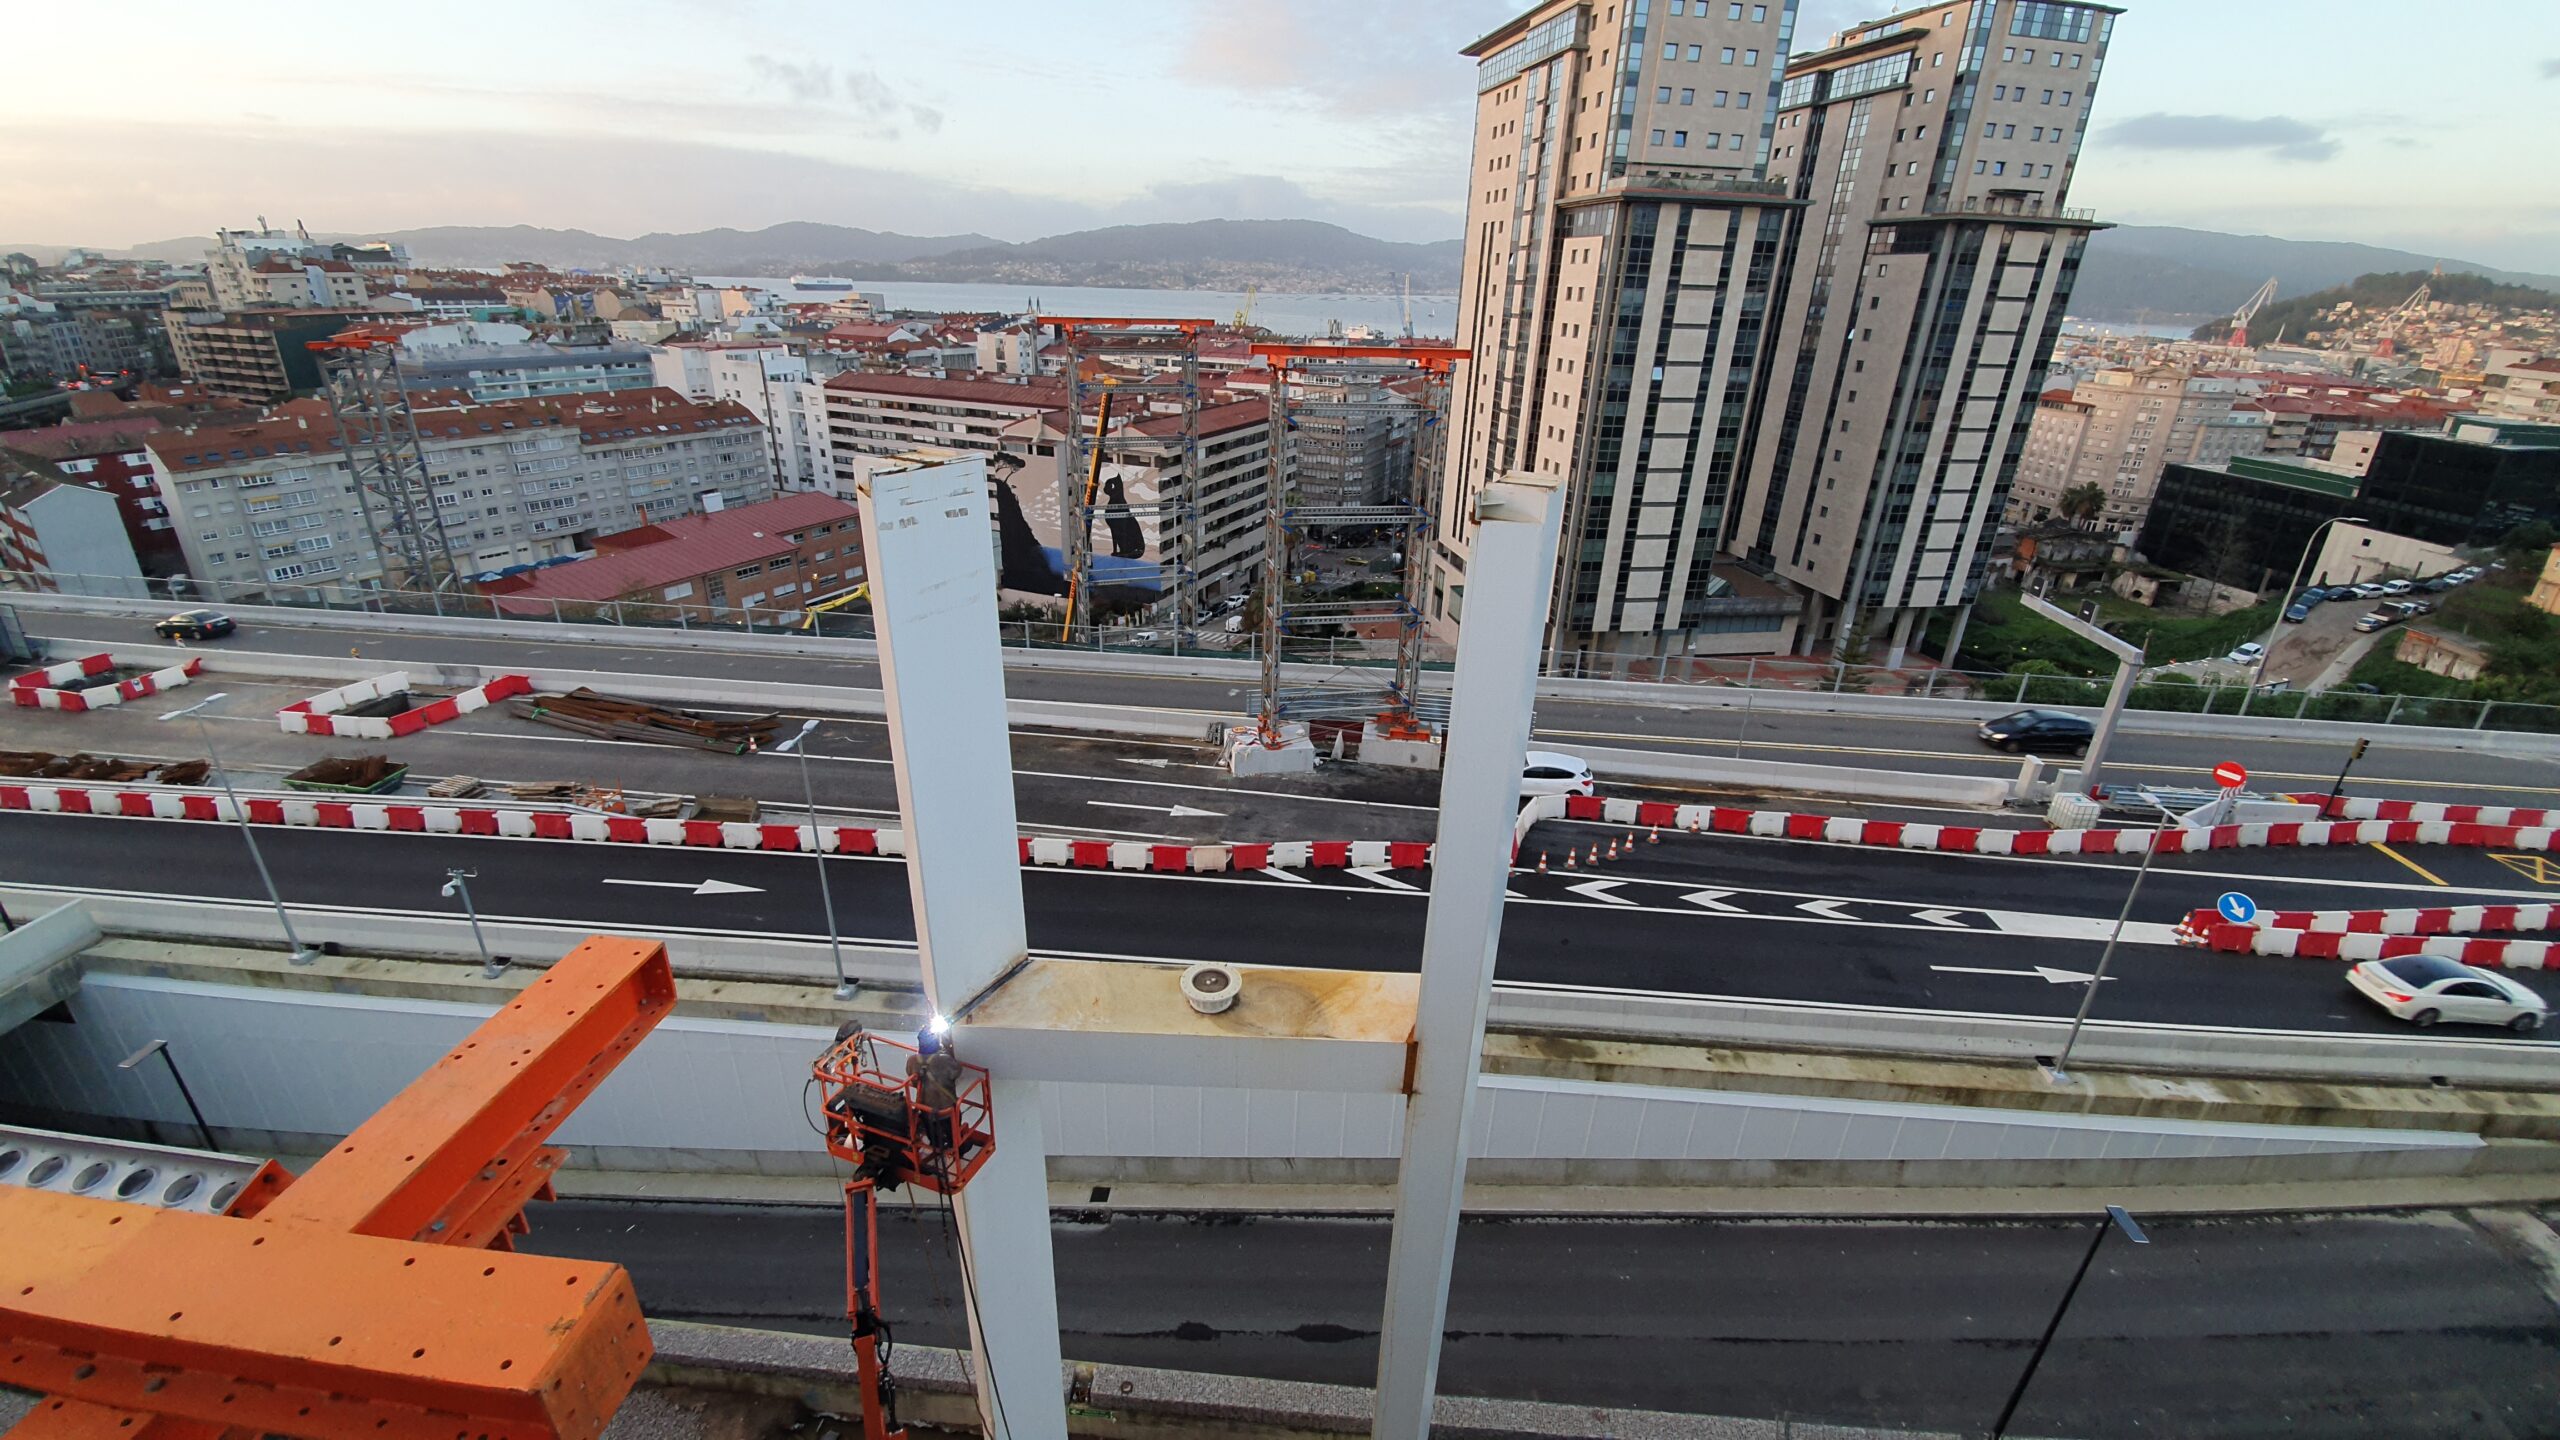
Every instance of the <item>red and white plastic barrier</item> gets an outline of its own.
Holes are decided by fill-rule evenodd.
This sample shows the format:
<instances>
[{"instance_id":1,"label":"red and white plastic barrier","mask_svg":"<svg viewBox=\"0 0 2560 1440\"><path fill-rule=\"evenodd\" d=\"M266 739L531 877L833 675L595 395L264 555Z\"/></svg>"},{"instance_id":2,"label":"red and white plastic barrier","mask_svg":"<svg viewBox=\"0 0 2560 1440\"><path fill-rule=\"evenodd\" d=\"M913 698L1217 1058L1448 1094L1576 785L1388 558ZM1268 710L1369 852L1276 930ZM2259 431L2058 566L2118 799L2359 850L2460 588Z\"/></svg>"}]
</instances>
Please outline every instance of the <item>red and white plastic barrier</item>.
<instances>
[{"instance_id":1,"label":"red and white plastic barrier","mask_svg":"<svg viewBox=\"0 0 2560 1440\"><path fill-rule=\"evenodd\" d=\"M138 699L186 684L203 669L203 658L194 656L181 665L160 669L107 686L78 690L58 688L71 681L110 672L117 667L112 655L101 653L13 678L10 684L11 700L20 707L53 709L77 713Z\"/></svg>"},{"instance_id":2,"label":"red and white plastic barrier","mask_svg":"<svg viewBox=\"0 0 2560 1440\"><path fill-rule=\"evenodd\" d=\"M2343 819L2463 823L2524 828L2560 828L2560 810L2379 800L2361 797L2340 797L2332 802L2326 795L2304 794L2288 797L2299 802L2325 806L2330 818Z\"/></svg>"},{"instance_id":3,"label":"red and white plastic barrier","mask_svg":"<svg viewBox=\"0 0 2560 1440\"><path fill-rule=\"evenodd\" d=\"M252 824L530 838L806 853L820 847L833 854L903 856L903 833L898 829L640 818L582 812L296 797L247 797L241 802ZM1280 868L1418 869L1429 866L1433 846L1425 842L1315 841L1182 845L1040 836L1020 838L1022 864L1166 873L1214 873ZM231 822L235 813L224 795L164 787L127 788L36 784L0 784L0 810Z\"/></svg>"},{"instance_id":4,"label":"red and white plastic barrier","mask_svg":"<svg viewBox=\"0 0 2560 1440\"><path fill-rule=\"evenodd\" d=\"M1713 832L1954 853L2037 855L2141 854L2157 834L2159 855L2239 848L2388 844L2443 844L2528 851L2552 849L2554 830L2464 822L2395 820L2281 822L2221 825L2191 829L2168 828L2032 830L1955 826L1583 796L1541 797L1530 805L1561 799L1563 817L1652 829Z\"/></svg>"},{"instance_id":5,"label":"red and white plastic barrier","mask_svg":"<svg viewBox=\"0 0 2560 1440\"><path fill-rule=\"evenodd\" d=\"M531 692L529 676L506 673L474 688L390 717L350 717L339 712L410 688L406 672L393 672L311 696L278 712L279 723L286 733L373 739L395 739L460 717L512 696Z\"/></svg>"},{"instance_id":6,"label":"red and white plastic barrier","mask_svg":"<svg viewBox=\"0 0 2560 1440\"><path fill-rule=\"evenodd\" d=\"M2488 933L2541 932L2560 926L2560 903L2516 904L2349 910L2263 912L2255 923L2267 928L2342 933L2431 936ZM2224 922L2217 911L2201 908L2190 915L2186 927L2199 931Z\"/></svg>"},{"instance_id":7,"label":"red and white plastic barrier","mask_svg":"<svg viewBox=\"0 0 2560 1440\"><path fill-rule=\"evenodd\" d=\"M2199 926L2193 916L2177 928L2179 942L2221 952L2359 962L2423 954L2479 966L2532 969L2560 969L2560 944L2520 940L2277 928L2227 923L2208 911L2197 914L2214 918Z\"/></svg>"}]
</instances>

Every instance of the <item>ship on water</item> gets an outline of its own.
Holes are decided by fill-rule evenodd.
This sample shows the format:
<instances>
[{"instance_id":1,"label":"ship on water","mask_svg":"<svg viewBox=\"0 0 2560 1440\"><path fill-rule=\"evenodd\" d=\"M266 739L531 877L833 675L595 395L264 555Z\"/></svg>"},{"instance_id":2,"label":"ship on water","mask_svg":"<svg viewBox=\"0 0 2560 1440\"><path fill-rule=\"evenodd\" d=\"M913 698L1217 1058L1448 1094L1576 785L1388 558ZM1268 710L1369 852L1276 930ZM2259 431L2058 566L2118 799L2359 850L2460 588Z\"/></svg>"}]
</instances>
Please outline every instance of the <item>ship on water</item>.
<instances>
[{"instance_id":1,"label":"ship on water","mask_svg":"<svg viewBox=\"0 0 2560 1440\"><path fill-rule=\"evenodd\" d=\"M851 291L856 283L844 278L820 276L796 275L791 278L790 283L801 290L814 291Z\"/></svg>"}]
</instances>

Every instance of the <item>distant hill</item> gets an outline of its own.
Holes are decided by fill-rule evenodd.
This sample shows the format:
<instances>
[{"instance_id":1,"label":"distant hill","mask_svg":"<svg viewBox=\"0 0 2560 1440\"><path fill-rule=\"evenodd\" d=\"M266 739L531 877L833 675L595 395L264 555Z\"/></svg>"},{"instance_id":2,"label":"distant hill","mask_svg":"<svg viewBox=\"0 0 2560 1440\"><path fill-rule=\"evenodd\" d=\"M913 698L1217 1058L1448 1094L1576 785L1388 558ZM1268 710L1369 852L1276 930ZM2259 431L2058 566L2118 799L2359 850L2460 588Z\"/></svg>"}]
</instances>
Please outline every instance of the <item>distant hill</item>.
<instances>
[{"instance_id":1,"label":"distant hill","mask_svg":"<svg viewBox=\"0 0 2560 1440\"><path fill-rule=\"evenodd\" d=\"M493 269L513 260L535 260L560 268L606 269L626 265L656 265L716 274L793 274L851 260L871 264L909 260L1000 243L980 233L926 237L810 222L787 222L751 232L725 228L680 234L657 232L626 240L580 230L517 226L502 227L446 226L386 232L314 232L322 241L386 240L404 245L419 265ZM200 261L216 241L210 236L161 240L123 253L139 258L185 262ZM61 247L42 247L39 256Z\"/></svg>"},{"instance_id":2,"label":"distant hill","mask_svg":"<svg viewBox=\"0 0 2560 1440\"><path fill-rule=\"evenodd\" d=\"M1251 283L1278 290L1380 290L1397 288L1409 274L1414 289L1442 293L1457 289L1463 247L1460 241L1413 243L1380 240L1324 222L1211 220L1191 223L1118 226L1053 236L1022 244L997 244L957 251L867 272L849 265L845 273L861 278L957 282L993 281L1137 287L1235 289Z\"/></svg>"},{"instance_id":3,"label":"distant hill","mask_svg":"<svg viewBox=\"0 0 2560 1440\"><path fill-rule=\"evenodd\" d=\"M2470 274L2403 271L2359 276L2346 284L2299 296L2278 299L2261 310L2249 325L2252 340L2271 340L2280 334L2300 342L2325 327L2324 313L2342 301L2351 301L2366 316L2398 306L2425 285L2432 300L2468 304L2492 304L2517 310L2560 308L2560 294L2528 286L2507 284ZM2196 340L2218 340L2227 337L2230 322L2225 318L2207 322L2192 333Z\"/></svg>"},{"instance_id":4,"label":"distant hill","mask_svg":"<svg viewBox=\"0 0 2560 1440\"><path fill-rule=\"evenodd\" d=\"M2346 283L2361 275L2444 269L2508 283L2560 290L2560 276L2508 271L2468 261L2345 242L2291 240L2171 227L2127 225L2099 232L2091 238L2070 307L2074 317L2158 323L2193 322L2234 311L2271 275L2278 280L2278 297L2301 295Z\"/></svg>"}]
</instances>

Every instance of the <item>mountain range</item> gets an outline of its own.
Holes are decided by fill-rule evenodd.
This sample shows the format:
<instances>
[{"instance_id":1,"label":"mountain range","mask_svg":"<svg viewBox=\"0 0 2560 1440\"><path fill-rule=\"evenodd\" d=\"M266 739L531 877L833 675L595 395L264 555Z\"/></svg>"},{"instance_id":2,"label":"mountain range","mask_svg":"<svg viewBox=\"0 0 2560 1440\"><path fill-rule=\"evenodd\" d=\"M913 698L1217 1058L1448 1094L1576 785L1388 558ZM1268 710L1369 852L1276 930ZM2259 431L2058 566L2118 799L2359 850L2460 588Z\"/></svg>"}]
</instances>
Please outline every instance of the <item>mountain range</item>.
<instances>
[{"instance_id":1,"label":"mountain range","mask_svg":"<svg viewBox=\"0 0 2560 1440\"><path fill-rule=\"evenodd\" d=\"M1253 284L1272 291L1392 291L1409 279L1415 291L1447 295L1458 288L1463 242L1408 243L1376 239L1322 221L1215 221L1115 226L1010 243L979 234L920 236L811 222L618 238L575 229L453 226L322 238L385 239L404 244L420 264L493 268L514 259L589 270L643 264L717 275L833 274L864 281L979 282L1239 290ZM2280 297L2316 292L2370 273L2444 269L2544 289L2560 288L2560 276L2510 271L2469 261L2346 242L2293 240L2173 227L2124 225L2092 235L2070 309L2091 320L2190 323L2229 313L2272 274ZM179 261L200 260L211 238L183 237L112 253ZM64 247L0 244L50 258Z\"/></svg>"}]
</instances>

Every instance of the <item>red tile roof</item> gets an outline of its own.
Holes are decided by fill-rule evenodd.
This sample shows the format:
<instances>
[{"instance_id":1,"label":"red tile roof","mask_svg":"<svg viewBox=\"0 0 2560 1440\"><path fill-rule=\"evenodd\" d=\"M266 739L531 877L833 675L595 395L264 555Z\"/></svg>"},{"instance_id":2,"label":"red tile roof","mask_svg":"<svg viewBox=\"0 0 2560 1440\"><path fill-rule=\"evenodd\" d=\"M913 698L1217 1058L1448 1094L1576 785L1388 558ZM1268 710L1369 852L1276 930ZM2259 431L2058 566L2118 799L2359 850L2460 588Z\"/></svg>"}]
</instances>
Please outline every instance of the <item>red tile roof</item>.
<instances>
[{"instance_id":1,"label":"red tile roof","mask_svg":"<svg viewBox=\"0 0 2560 1440\"><path fill-rule=\"evenodd\" d=\"M926 377L897 374L848 372L829 379L824 387L831 391L943 400L1032 410L1061 409L1068 403L1064 383L1053 378L1035 379L1023 384L991 379Z\"/></svg>"},{"instance_id":2,"label":"red tile roof","mask_svg":"<svg viewBox=\"0 0 2560 1440\"><path fill-rule=\"evenodd\" d=\"M421 407L415 413L421 441L475 438L575 425L585 443L605 443L642 437L761 425L754 415L736 402L696 403L662 387L641 390L587 393L554 398ZM181 473L213 469L278 455L337 452L344 447L338 429L323 407L307 400L286 403L255 424L160 431L148 443L166 468ZM442 391L428 398L459 393Z\"/></svg>"},{"instance_id":3,"label":"red tile roof","mask_svg":"<svg viewBox=\"0 0 2560 1440\"><path fill-rule=\"evenodd\" d=\"M804 493L718 512L657 521L631 531L597 537L597 554L585 560L524 572L482 588L491 593L537 599L609 600L784 554L796 548L785 535L811 525L854 519L858 513L853 505L826 494ZM637 535L642 540L626 549L615 544Z\"/></svg>"},{"instance_id":4,"label":"red tile roof","mask_svg":"<svg viewBox=\"0 0 2560 1440\"><path fill-rule=\"evenodd\" d=\"M0 432L0 442L20 451L53 460L105 455L135 449L141 438L165 427L165 420L151 413L103 419L67 422L49 427Z\"/></svg>"}]
</instances>

